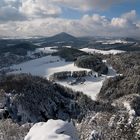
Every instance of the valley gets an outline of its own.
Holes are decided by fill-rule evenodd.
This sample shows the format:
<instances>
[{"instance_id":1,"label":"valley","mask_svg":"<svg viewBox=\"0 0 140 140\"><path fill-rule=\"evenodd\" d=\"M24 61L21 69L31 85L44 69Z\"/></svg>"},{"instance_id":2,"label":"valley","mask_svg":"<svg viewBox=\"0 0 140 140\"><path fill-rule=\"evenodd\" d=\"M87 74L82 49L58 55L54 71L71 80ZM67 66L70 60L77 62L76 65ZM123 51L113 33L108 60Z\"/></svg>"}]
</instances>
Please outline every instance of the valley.
<instances>
[{"instance_id":1,"label":"valley","mask_svg":"<svg viewBox=\"0 0 140 140\"><path fill-rule=\"evenodd\" d=\"M53 37L37 39L15 40L16 41L10 40L15 44L10 47L6 44L11 41L3 41L7 47L0 47L1 51L0 56L0 124L0 132L5 139L3 140L13 140L14 136L16 136L16 140L29 140L27 139L33 136L37 139L41 137L42 133L35 134L36 131L40 130L44 132L49 130L49 128L53 128L57 130L46 134L44 137L51 140L50 135L57 137L57 139L67 139L67 134L75 140L95 139L108 140L112 138L119 140L120 137L125 140L129 138L131 140L135 140L134 137L138 138L140 126L139 125L139 101L140 97L139 74L139 42L132 42L124 40L114 39L116 40L97 40L92 43L92 47L89 47L89 38L81 42L81 38L77 38L65 33L61 33ZM127 46L127 49L113 48L119 44ZM9 127L10 131L4 131L5 127ZM132 49L135 43L134 51L130 51L130 45ZM13 136L9 136L12 130L14 132ZM90 40L90 46L91 44L92 40ZM79 41L76 45L75 42Z\"/></svg>"},{"instance_id":2,"label":"valley","mask_svg":"<svg viewBox=\"0 0 140 140\"><path fill-rule=\"evenodd\" d=\"M47 79L49 79L52 74L59 72L72 71L70 72L77 71L82 71L84 70L88 72L92 70L78 67L73 63L75 62L67 62L63 59L58 56L56 56L48 55L48 56L40 58L26 62L23 63L18 65L14 65L9 68L14 70L9 74L18 73L29 73L33 75L38 76L44 77ZM96 95L97 94L98 94L102 86L102 84L107 78L116 76L117 74L114 69L110 66L108 66L109 70L108 74L106 75L98 76L98 73L93 71L93 72L91 75L83 77L85 80L86 81L82 84L69 85L70 82L75 80L75 78L71 78L63 80L58 81L56 82L62 85L74 89L72 90L80 91L89 96L93 98L91 99L95 99ZM56 51L53 48L50 52L51 49L49 48L48 52L45 48L45 51L43 48L39 50L48 53Z\"/></svg>"}]
</instances>

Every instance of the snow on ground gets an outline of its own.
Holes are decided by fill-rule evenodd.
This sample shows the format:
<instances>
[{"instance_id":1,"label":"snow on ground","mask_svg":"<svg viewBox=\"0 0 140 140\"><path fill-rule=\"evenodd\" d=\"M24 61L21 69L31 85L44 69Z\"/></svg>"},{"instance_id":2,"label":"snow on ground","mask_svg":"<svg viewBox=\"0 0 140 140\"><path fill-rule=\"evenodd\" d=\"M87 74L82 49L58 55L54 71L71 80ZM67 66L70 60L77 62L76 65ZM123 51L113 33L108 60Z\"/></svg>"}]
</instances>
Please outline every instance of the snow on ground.
<instances>
[{"instance_id":1,"label":"snow on ground","mask_svg":"<svg viewBox=\"0 0 140 140\"><path fill-rule=\"evenodd\" d=\"M13 69L17 69L17 70L10 73L31 73L32 75L36 75L46 77L50 74L48 72L49 68L54 67L61 66L65 65L65 62L64 61L60 61L60 58L56 56L57 57L53 56L55 57L49 56L45 56L47 57L44 57L36 59L29 61L16 65L11 66L10 68Z\"/></svg>"},{"instance_id":2,"label":"snow on ground","mask_svg":"<svg viewBox=\"0 0 140 140\"><path fill-rule=\"evenodd\" d=\"M61 120L51 120L53 119L46 121L48 122L43 122L37 123L31 128L29 132L24 139L25 140L78 140L78 138L76 134L76 130L72 123L65 122Z\"/></svg>"},{"instance_id":3,"label":"snow on ground","mask_svg":"<svg viewBox=\"0 0 140 140\"><path fill-rule=\"evenodd\" d=\"M62 81L61 83L62 85L70 88L74 90L75 91L80 91L92 98L94 101L96 98L96 96L99 92L102 86L104 79L104 77L96 78L88 76L86 78L85 76L86 82L84 82L84 84L71 85L67 83L69 83L69 81Z\"/></svg>"},{"instance_id":4,"label":"snow on ground","mask_svg":"<svg viewBox=\"0 0 140 140\"><path fill-rule=\"evenodd\" d=\"M67 48L73 48L70 46L61 46Z\"/></svg>"},{"instance_id":5,"label":"snow on ground","mask_svg":"<svg viewBox=\"0 0 140 140\"><path fill-rule=\"evenodd\" d=\"M73 62L64 62L66 61L57 56L53 56L49 55L41 58L36 59L26 62L16 65L11 66L11 69L15 69L15 71L9 73L31 73L32 75L36 75L44 77L46 77L48 80L50 76L51 75L57 72L68 71L81 71L83 70L90 71L90 69L78 68L80 67L75 66ZM94 75L85 77L85 81L86 80L83 84L70 85L68 80L63 81L59 81L58 83L64 86L69 87L76 91L80 91L89 96L94 100L96 99L96 96L99 92L105 79L109 77L112 77L117 75L115 71L114 71L112 67L109 67L109 72L107 76L105 75L98 77L95 78Z\"/></svg>"},{"instance_id":6,"label":"snow on ground","mask_svg":"<svg viewBox=\"0 0 140 140\"><path fill-rule=\"evenodd\" d=\"M131 108L131 106L129 102L125 102L123 103L125 108L126 108L129 113L128 125L129 124L131 124L133 120L135 115L136 115L135 110Z\"/></svg>"},{"instance_id":7,"label":"snow on ground","mask_svg":"<svg viewBox=\"0 0 140 140\"><path fill-rule=\"evenodd\" d=\"M84 48L79 50L89 53L99 53L105 55L112 54L116 55L114 54L123 53L126 51L118 50L112 50L114 49L106 51L102 50L100 50L89 48Z\"/></svg>"},{"instance_id":8,"label":"snow on ground","mask_svg":"<svg viewBox=\"0 0 140 140\"><path fill-rule=\"evenodd\" d=\"M108 45L119 44L127 44L134 43L129 41L118 39L116 40L99 40L95 42L100 43L107 45L106 44Z\"/></svg>"},{"instance_id":9,"label":"snow on ground","mask_svg":"<svg viewBox=\"0 0 140 140\"><path fill-rule=\"evenodd\" d=\"M49 76L56 72L67 71L80 71L85 70L90 71L89 69L79 68L76 66L75 66L73 62L65 62L65 60L60 58L61 57L56 56L52 56L51 55L47 56L40 58L29 61L16 65L11 66L11 69L15 69L18 71L14 71L10 73L31 73L31 74L40 76L44 77L49 78Z\"/></svg>"},{"instance_id":10,"label":"snow on ground","mask_svg":"<svg viewBox=\"0 0 140 140\"><path fill-rule=\"evenodd\" d=\"M34 51L29 51L27 52L27 56L31 57L35 58L33 57L35 53L41 53L42 52L47 54L51 54L58 51L57 48L57 46L53 46L55 47L50 47L38 48Z\"/></svg>"},{"instance_id":11,"label":"snow on ground","mask_svg":"<svg viewBox=\"0 0 140 140\"><path fill-rule=\"evenodd\" d=\"M50 53L48 54L55 52L57 52L56 48L58 47L56 46L52 47L37 48L35 51L36 53L41 52L46 53Z\"/></svg>"},{"instance_id":12,"label":"snow on ground","mask_svg":"<svg viewBox=\"0 0 140 140\"><path fill-rule=\"evenodd\" d=\"M111 67L110 66L108 67L109 69L108 75L103 75L99 77L96 77L95 79L94 75L92 76L87 76L85 77L86 81L84 84L71 85L67 83L69 83L69 81L61 81L60 85L61 83L62 85L70 88L71 88L76 91L80 91L89 96L90 97L92 98L90 99L96 100L96 97L98 93L99 93L104 81L108 78L113 77L117 75L116 71Z\"/></svg>"},{"instance_id":13,"label":"snow on ground","mask_svg":"<svg viewBox=\"0 0 140 140\"><path fill-rule=\"evenodd\" d=\"M65 71L72 71L70 72L75 71L82 71L83 70L90 71L90 69L80 68L76 66L75 66L73 62L68 62L62 61L64 65L60 66L62 65L59 66L51 67L48 69L48 73L49 75L48 76L52 75L53 73ZM60 63L61 63L61 62L60 61Z\"/></svg>"},{"instance_id":14,"label":"snow on ground","mask_svg":"<svg viewBox=\"0 0 140 140\"><path fill-rule=\"evenodd\" d=\"M108 40L102 43L103 44L107 44L111 45L116 44L128 44L129 42L128 41L117 39L119 40Z\"/></svg>"}]
</instances>

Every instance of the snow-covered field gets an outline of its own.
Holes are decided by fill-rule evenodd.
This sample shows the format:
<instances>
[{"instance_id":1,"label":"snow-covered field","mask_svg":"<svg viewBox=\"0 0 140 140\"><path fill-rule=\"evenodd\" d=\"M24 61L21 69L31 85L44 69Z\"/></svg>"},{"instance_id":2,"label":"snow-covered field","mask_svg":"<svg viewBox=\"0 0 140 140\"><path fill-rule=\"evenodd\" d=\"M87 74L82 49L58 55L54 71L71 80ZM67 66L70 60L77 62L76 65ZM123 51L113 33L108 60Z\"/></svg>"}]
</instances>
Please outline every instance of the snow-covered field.
<instances>
[{"instance_id":1,"label":"snow-covered field","mask_svg":"<svg viewBox=\"0 0 140 140\"><path fill-rule=\"evenodd\" d=\"M134 42L132 42L120 39L116 39L118 40L103 40L95 41L101 43L106 45L106 44L110 45L117 44L129 44Z\"/></svg>"},{"instance_id":2,"label":"snow-covered field","mask_svg":"<svg viewBox=\"0 0 140 140\"><path fill-rule=\"evenodd\" d=\"M126 51L118 50L112 50L114 49L106 51L102 50L100 50L89 48L84 48L79 50L89 53L94 53L92 54L97 53L99 53L105 55L112 54L116 55L114 54L124 53Z\"/></svg>"},{"instance_id":3,"label":"snow-covered field","mask_svg":"<svg viewBox=\"0 0 140 140\"><path fill-rule=\"evenodd\" d=\"M11 66L11 68L17 70L10 73L31 73L31 74L40 76L44 77L49 78L49 76L56 72L67 71L80 71L85 70L89 71L89 69L79 68L76 66L75 67L73 62L65 62L65 60L60 58L61 57L55 56L54 56L48 55L50 56L46 56L41 58L36 59L26 62L16 65Z\"/></svg>"},{"instance_id":4,"label":"snow-covered field","mask_svg":"<svg viewBox=\"0 0 140 140\"><path fill-rule=\"evenodd\" d=\"M101 43L104 44L111 44L109 45L116 44L128 44L130 42L123 40L118 40L120 39L116 40L106 40L108 41Z\"/></svg>"},{"instance_id":5,"label":"snow-covered field","mask_svg":"<svg viewBox=\"0 0 140 140\"><path fill-rule=\"evenodd\" d=\"M27 56L35 58L34 57L33 55L36 53L40 53L43 52L41 53L51 54L55 52L57 52L57 46L53 46L55 47L48 47L38 48L34 51L29 51L27 52Z\"/></svg>"},{"instance_id":6,"label":"snow-covered field","mask_svg":"<svg viewBox=\"0 0 140 140\"><path fill-rule=\"evenodd\" d=\"M52 47L49 47L39 48L35 50L35 53L39 52L50 53L48 54L55 52L57 52L56 48L58 47L56 46Z\"/></svg>"},{"instance_id":7,"label":"snow-covered field","mask_svg":"<svg viewBox=\"0 0 140 140\"><path fill-rule=\"evenodd\" d=\"M57 56L53 56L49 55L41 58L36 59L26 62L16 65L11 66L11 69L15 69L16 70L10 73L31 73L32 75L36 75L40 76L45 77L48 79L49 79L50 75L54 74L53 73L65 71L81 71L83 70L90 71L90 69L78 68L80 67L75 66L73 62L64 62L66 61ZM89 76L85 77L86 82L85 80L84 84L71 85L70 86L69 81L62 81L58 82L58 83L67 87L69 87L76 91L80 91L89 96L90 96L94 101L96 96L99 92L105 79L111 76L116 76L116 72L110 67L109 69L109 73L106 77L106 75L99 77Z\"/></svg>"},{"instance_id":8,"label":"snow-covered field","mask_svg":"<svg viewBox=\"0 0 140 140\"><path fill-rule=\"evenodd\" d=\"M25 140L78 140L78 138L76 134L76 130L72 123L61 121L63 120L51 120L53 119L46 121L48 122L43 122L37 123L31 128L29 132L24 139Z\"/></svg>"},{"instance_id":9,"label":"snow-covered field","mask_svg":"<svg viewBox=\"0 0 140 140\"><path fill-rule=\"evenodd\" d=\"M94 100L96 100L96 97L98 93L99 93L104 81L107 79L107 78L116 76L117 74L113 68L111 67L109 67L109 71L108 75L103 75L99 77L89 76L85 77L86 81L84 84L82 84L72 85L68 84L68 81L64 81L59 84L61 84L72 89L76 91L80 91L92 98Z\"/></svg>"}]
</instances>

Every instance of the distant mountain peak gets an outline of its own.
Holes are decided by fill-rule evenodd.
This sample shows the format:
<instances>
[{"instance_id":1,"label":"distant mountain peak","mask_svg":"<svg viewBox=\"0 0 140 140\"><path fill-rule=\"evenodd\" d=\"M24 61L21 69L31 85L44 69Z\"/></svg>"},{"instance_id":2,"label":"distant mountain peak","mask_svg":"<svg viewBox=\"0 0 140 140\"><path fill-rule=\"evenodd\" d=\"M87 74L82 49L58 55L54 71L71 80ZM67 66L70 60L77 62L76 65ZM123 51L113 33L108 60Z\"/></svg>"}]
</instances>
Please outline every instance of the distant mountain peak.
<instances>
[{"instance_id":1,"label":"distant mountain peak","mask_svg":"<svg viewBox=\"0 0 140 140\"><path fill-rule=\"evenodd\" d=\"M54 35L54 37L57 36L68 37L75 38L75 39L77 38L72 35L65 32L61 32L61 33Z\"/></svg>"},{"instance_id":2,"label":"distant mountain peak","mask_svg":"<svg viewBox=\"0 0 140 140\"><path fill-rule=\"evenodd\" d=\"M65 32L61 32L61 33L55 35L51 37L49 37L49 42L50 40L55 42L64 41L76 41L77 39L77 38Z\"/></svg>"},{"instance_id":3,"label":"distant mountain peak","mask_svg":"<svg viewBox=\"0 0 140 140\"><path fill-rule=\"evenodd\" d=\"M62 32L57 35L71 35L65 32Z\"/></svg>"}]
</instances>

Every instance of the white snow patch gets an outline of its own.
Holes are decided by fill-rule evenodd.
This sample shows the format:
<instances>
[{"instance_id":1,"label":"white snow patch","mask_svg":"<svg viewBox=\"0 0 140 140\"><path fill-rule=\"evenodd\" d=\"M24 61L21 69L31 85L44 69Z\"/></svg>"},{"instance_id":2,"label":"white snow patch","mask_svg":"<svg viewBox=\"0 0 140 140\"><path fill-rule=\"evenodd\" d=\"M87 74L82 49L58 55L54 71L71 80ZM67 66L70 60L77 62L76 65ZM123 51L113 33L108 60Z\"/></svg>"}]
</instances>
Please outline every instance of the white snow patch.
<instances>
[{"instance_id":1,"label":"white snow patch","mask_svg":"<svg viewBox=\"0 0 140 140\"><path fill-rule=\"evenodd\" d=\"M66 81L63 81L59 84L63 84L62 85L70 88L74 90L75 91L80 91L92 98L94 100L96 99L96 95L99 93L103 83L104 79L104 77L96 78L88 76L86 77L85 78L86 82L85 80L84 84L79 84L73 85L67 84L70 82Z\"/></svg>"},{"instance_id":2,"label":"white snow patch","mask_svg":"<svg viewBox=\"0 0 140 140\"><path fill-rule=\"evenodd\" d=\"M62 46L65 48L73 48L70 46Z\"/></svg>"},{"instance_id":3,"label":"white snow patch","mask_svg":"<svg viewBox=\"0 0 140 140\"><path fill-rule=\"evenodd\" d=\"M55 56L54 57L49 55L49 56L44 57L36 59L29 61L16 65L11 66L11 69L15 69L17 70L9 73L31 73L32 75L36 75L44 77L46 77L50 74L48 72L49 68L60 66L63 66L65 63L65 61L61 61L59 57Z\"/></svg>"},{"instance_id":4,"label":"white snow patch","mask_svg":"<svg viewBox=\"0 0 140 140\"><path fill-rule=\"evenodd\" d=\"M63 81L57 83L64 85L62 86L64 86L68 87L76 91L80 91L89 96L89 98L90 96L92 100L96 100L96 97L98 93L99 93L104 81L108 78L113 77L118 75L115 70L111 67L107 67L109 68L109 70L107 75L103 75L99 77L96 77L96 78L93 76L86 76L85 78L86 82L85 80L84 84L71 85L67 83L69 82L67 81Z\"/></svg>"},{"instance_id":5,"label":"white snow patch","mask_svg":"<svg viewBox=\"0 0 140 140\"><path fill-rule=\"evenodd\" d=\"M120 39L115 39L117 40L100 40L95 42L100 43L107 45L106 44L110 45L117 44L131 44L135 42L133 42Z\"/></svg>"},{"instance_id":6,"label":"white snow patch","mask_svg":"<svg viewBox=\"0 0 140 140\"><path fill-rule=\"evenodd\" d=\"M98 130L93 130L90 135L89 138L89 140L97 140L101 139L101 132L96 131Z\"/></svg>"},{"instance_id":7,"label":"white snow patch","mask_svg":"<svg viewBox=\"0 0 140 140\"><path fill-rule=\"evenodd\" d=\"M129 102L125 102L123 103L125 108L126 108L129 113L128 125L129 124L131 124L133 120L135 115L136 115L135 112L135 110L131 108L130 103Z\"/></svg>"},{"instance_id":8,"label":"white snow patch","mask_svg":"<svg viewBox=\"0 0 140 140\"><path fill-rule=\"evenodd\" d=\"M55 52L59 51L56 49L59 47L55 46L53 47L49 47L37 48L35 51L35 53L41 52L50 54L54 52Z\"/></svg>"},{"instance_id":9,"label":"white snow patch","mask_svg":"<svg viewBox=\"0 0 140 140\"><path fill-rule=\"evenodd\" d=\"M112 115L112 116L109 121L108 125L109 127L113 127L114 126L114 122L116 117L116 115Z\"/></svg>"},{"instance_id":10,"label":"white snow patch","mask_svg":"<svg viewBox=\"0 0 140 140\"><path fill-rule=\"evenodd\" d=\"M116 54L123 53L126 51L118 50L112 50L114 49L110 50L106 50L108 51L103 50L99 50L90 48L82 48L84 49L79 49L82 51L93 54L96 53L102 54L105 55L111 54L115 55Z\"/></svg>"},{"instance_id":11,"label":"white snow patch","mask_svg":"<svg viewBox=\"0 0 140 140\"><path fill-rule=\"evenodd\" d=\"M55 46L53 47L48 47L38 48L34 51L29 51L27 52L27 56L32 57L30 58L35 58L34 54L37 53L39 53L43 52L41 53L51 54L58 51L57 48L59 47Z\"/></svg>"},{"instance_id":12,"label":"white snow patch","mask_svg":"<svg viewBox=\"0 0 140 140\"><path fill-rule=\"evenodd\" d=\"M104 42L101 43L103 44L107 44L111 45L116 44L126 44L130 43L130 42L123 40L117 39L119 40L108 40Z\"/></svg>"},{"instance_id":13,"label":"white snow patch","mask_svg":"<svg viewBox=\"0 0 140 140\"><path fill-rule=\"evenodd\" d=\"M40 58L29 61L16 65L11 66L11 69L15 69L18 71L9 72L12 73L31 73L32 75L36 75L48 78L49 80L49 76L56 72L67 71L80 71L85 70L90 71L90 69L79 68L76 66L75 66L73 62L67 62L63 59L61 59L61 58L57 56L53 56L49 55L50 56L47 56Z\"/></svg>"},{"instance_id":14,"label":"white snow patch","mask_svg":"<svg viewBox=\"0 0 140 140\"><path fill-rule=\"evenodd\" d=\"M72 123L65 122L61 120L51 120L53 119L49 120L45 123L46 122L41 122L36 124L31 128L29 132L24 139L25 140L78 140L77 133L76 135L76 130Z\"/></svg>"}]
</instances>

